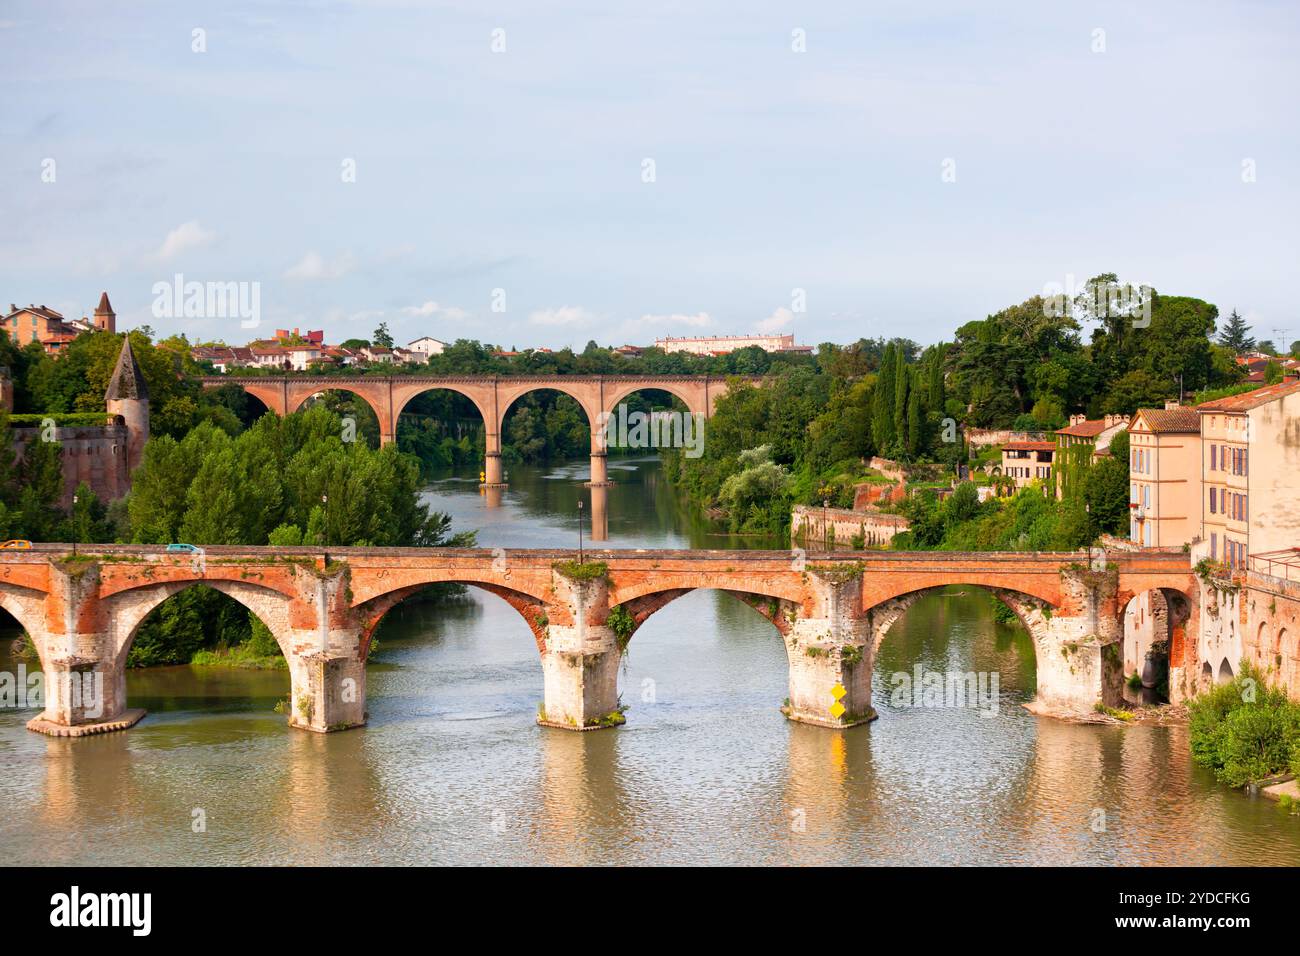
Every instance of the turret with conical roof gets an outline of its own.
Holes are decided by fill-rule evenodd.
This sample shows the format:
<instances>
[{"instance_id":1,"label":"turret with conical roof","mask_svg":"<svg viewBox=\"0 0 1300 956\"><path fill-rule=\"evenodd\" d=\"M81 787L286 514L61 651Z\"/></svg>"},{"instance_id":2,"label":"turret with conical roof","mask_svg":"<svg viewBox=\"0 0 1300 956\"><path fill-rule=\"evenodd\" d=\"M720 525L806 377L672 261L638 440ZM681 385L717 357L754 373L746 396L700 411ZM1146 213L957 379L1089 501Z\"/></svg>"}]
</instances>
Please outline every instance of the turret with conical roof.
<instances>
[{"instance_id":1,"label":"turret with conical roof","mask_svg":"<svg viewBox=\"0 0 1300 956\"><path fill-rule=\"evenodd\" d=\"M115 332L115 314L112 308L105 290L101 295L100 301L94 312L94 325L99 331Z\"/></svg>"},{"instance_id":2,"label":"turret with conical roof","mask_svg":"<svg viewBox=\"0 0 1300 956\"><path fill-rule=\"evenodd\" d=\"M143 373L135 357L128 336L126 336L106 393L106 406L109 414L121 416L127 429L126 464L128 478L141 465L144 446L149 436L149 393Z\"/></svg>"}]
</instances>

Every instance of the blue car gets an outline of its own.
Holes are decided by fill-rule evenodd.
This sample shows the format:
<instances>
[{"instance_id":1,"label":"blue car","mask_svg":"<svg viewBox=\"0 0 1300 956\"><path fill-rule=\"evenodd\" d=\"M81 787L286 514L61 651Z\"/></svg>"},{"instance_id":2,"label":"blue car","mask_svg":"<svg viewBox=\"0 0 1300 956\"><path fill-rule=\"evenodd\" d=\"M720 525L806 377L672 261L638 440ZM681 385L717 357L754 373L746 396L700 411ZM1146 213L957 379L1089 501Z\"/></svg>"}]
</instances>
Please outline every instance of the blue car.
<instances>
[{"instance_id":1,"label":"blue car","mask_svg":"<svg viewBox=\"0 0 1300 956\"><path fill-rule=\"evenodd\" d=\"M186 543L173 543L166 546L166 553L200 553L202 548Z\"/></svg>"}]
</instances>

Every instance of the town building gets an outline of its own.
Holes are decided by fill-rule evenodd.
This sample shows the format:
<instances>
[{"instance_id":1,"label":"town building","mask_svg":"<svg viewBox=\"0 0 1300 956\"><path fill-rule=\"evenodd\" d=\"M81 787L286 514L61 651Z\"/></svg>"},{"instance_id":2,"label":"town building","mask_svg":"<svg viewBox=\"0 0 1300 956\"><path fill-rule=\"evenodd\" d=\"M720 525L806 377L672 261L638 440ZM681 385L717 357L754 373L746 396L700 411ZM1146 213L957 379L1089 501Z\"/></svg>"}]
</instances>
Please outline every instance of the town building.
<instances>
[{"instance_id":1,"label":"town building","mask_svg":"<svg viewBox=\"0 0 1300 956\"><path fill-rule=\"evenodd\" d=\"M1130 541L1145 547L1166 547L1187 545L1201 533L1201 451L1200 416L1197 410L1169 401L1163 409L1139 409L1129 424L1130 446Z\"/></svg>"},{"instance_id":2,"label":"town building","mask_svg":"<svg viewBox=\"0 0 1300 956\"><path fill-rule=\"evenodd\" d=\"M407 350L422 354L426 361L430 356L442 354L447 347L446 343L429 336L423 336L408 343Z\"/></svg>"},{"instance_id":3,"label":"town building","mask_svg":"<svg viewBox=\"0 0 1300 956\"><path fill-rule=\"evenodd\" d=\"M1107 415L1100 419L1089 420L1083 415L1071 415L1069 425L1056 431L1057 443L1062 450L1079 445L1086 444L1093 446L1092 457L1093 461L1107 453L1111 440L1120 432L1128 428L1130 419L1128 415Z\"/></svg>"},{"instance_id":4,"label":"town building","mask_svg":"<svg viewBox=\"0 0 1300 956\"><path fill-rule=\"evenodd\" d=\"M283 344L296 344L303 343L309 345L320 346L324 345L324 330L301 332L297 327L291 330L277 329L274 333L274 340Z\"/></svg>"},{"instance_id":5,"label":"town building","mask_svg":"<svg viewBox=\"0 0 1300 956\"><path fill-rule=\"evenodd\" d=\"M322 346L308 345L294 345L288 346L272 345L270 346L256 346L249 349L255 366L263 368L275 368L287 371L306 371L312 363L322 360L323 352Z\"/></svg>"},{"instance_id":6,"label":"town building","mask_svg":"<svg viewBox=\"0 0 1300 956\"><path fill-rule=\"evenodd\" d=\"M48 354L57 354L79 335L91 331L116 332L115 315L106 292L103 292L92 319L67 320L61 313L44 305L30 305L22 308L11 302L9 312L0 321L0 325L20 348L38 341Z\"/></svg>"},{"instance_id":7,"label":"town building","mask_svg":"<svg viewBox=\"0 0 1300 956\"><path fill-rule=\"evenodd\" d=\"M191 348L191 357L197 362L209 362L218 374L226 374L239 368L253 367L257 364L249 347L217 345L215 346L196 346Z\"/></svg>"},{"instance_id":8,"label":"town building","mask_svg":"<svg viewBox=\"0 0 1300 956\"><path fill-rule=\"evenodd\" d=\"M779 352L812 354L812 346L795 345L794 334L768 334L679 337L667 337L656 339L654 346L667 353L682 352L698 355L720 355L751 346L756 346L768 352Z\"/></svg>"},{"instance_id":9,"label":"town building","mask_svg":"<svg viewBox=\"0 0 1300 956\"><path fill-rule=\"evenodd\" d=\"M1201 533L1212 561L1224 563L1233 571L1246 567L1248 556L1294 547L1300 540L1300 513L1295 504L1300 497L1300 380L1291 380L1199 405L1201 445Z\"/></svg>"},{"instance_id":10,"label":"town building","mask_svg":"<svg viewBox=\"0 0 1300 956\"><path fill-rule=\"evenodd\" d=\"M1003 476L1013 479L1017 489L1023 488L1035 481L1046 481L1051 478L1053 460L1058 446L1052 441L1021 440L1009 442L1002 446L1002 461L1001 468Z\"/></svg>"}]
</instances>

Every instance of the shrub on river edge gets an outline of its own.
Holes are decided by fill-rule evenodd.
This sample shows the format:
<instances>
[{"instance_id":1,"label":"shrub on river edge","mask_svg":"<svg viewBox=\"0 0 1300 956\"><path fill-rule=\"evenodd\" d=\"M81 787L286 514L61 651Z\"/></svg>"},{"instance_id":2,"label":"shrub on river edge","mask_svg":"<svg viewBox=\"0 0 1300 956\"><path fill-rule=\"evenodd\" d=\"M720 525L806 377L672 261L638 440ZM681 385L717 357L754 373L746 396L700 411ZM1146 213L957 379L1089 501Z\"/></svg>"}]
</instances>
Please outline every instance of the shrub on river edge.
<instances>
[{"instance_id":1,"label":"shrub on river edge","mask_svg":"<svg viewBox=\"0 0 1300 956\"><path fill-rule=\"evenodd\" d=\"M1290 700L1283 689L1266 687L1259 672L1244 662L1236 679L1194 699L1189 705L1190 745L1194 761L1213 770L1221 782L1237 787L1289 770L1300 771L1300 705Z\"/></svg>"}]
</instances>

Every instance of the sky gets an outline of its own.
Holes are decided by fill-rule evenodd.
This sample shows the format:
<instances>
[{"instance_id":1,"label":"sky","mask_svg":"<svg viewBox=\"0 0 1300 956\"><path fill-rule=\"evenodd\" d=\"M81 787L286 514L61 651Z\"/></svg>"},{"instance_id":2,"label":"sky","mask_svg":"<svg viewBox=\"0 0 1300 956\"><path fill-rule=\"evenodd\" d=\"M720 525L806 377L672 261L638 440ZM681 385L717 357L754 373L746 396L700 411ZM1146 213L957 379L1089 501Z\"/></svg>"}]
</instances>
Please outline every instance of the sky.
<instances>
[{"instance_id":1,"label":"sky","mask_svg":"<svg viewBox=\"0 0 1300 956\"><path fill-rule=\"evenodd\" d=\"M1071 287L1101 272L1241 311L1261 338L1300 339L1294 291L1300 214L1300 3L1145 0L1141 3L693 2L324 0L122 3L0 0L0 224L0 305L42 303L77 318L109 292L119 325L237 344L280 328L325 329L328 341L367 337L385 321L399 344L423 335L524 347L649 344L658 336L791 331L802 344L904 335L924 344L951 338L955 328L1054 287ZM215 305L189 317L159 290L179 276L187 283L237 283L258 293L256 316Z\"/></svg>"}]
</instances>

